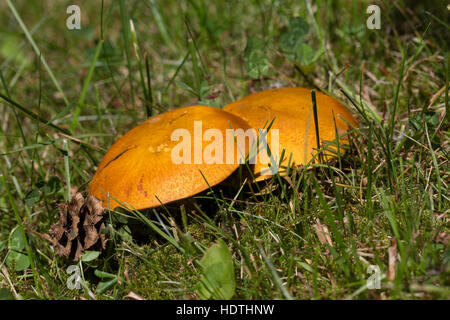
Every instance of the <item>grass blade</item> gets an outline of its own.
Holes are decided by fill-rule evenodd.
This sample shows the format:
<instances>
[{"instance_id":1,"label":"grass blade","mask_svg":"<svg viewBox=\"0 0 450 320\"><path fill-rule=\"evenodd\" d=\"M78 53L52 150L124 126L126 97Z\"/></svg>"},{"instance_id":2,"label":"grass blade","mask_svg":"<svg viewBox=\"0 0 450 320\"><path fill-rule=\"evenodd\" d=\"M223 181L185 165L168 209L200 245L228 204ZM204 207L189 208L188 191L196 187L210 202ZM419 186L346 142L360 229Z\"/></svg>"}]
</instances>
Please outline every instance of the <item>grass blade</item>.
<instances>
[{"instance_id":1,"label":"grass blade","mask_svg":"<svg viewBox=\"0 0 450 320\"><path fill-rule=\"evenodd\" d=\"M47 63L45 58L36 44L26 26L22 20L15 7L12 3L11 0L6 0L12 12L33 48L37 56L39 56L41 61L43 64L55 86L61 95L67 106L69 103L68 99L66 97L64 92L60 86L59 83Z\"/></svg>"}]
</instances>

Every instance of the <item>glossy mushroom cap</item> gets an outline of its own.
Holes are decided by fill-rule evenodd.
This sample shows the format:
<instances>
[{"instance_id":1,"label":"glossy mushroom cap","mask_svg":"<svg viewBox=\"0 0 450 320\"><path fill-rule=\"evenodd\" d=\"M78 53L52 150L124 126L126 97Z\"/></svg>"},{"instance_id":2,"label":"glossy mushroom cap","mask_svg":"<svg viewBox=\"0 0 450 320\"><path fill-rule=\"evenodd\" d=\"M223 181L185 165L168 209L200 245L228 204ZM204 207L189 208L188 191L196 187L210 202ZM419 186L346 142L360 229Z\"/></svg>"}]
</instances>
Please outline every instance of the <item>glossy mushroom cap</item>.
<instances>
[{"instance_id":1,"label":"glossy mushroom cap","mask_svg":"<svg viewBox=\"0 0 450 320\"><path fill-rule=\"evenodd\" d=\"M282 167L288 165L290 156L292 153L291 166L297 166L307 164L312 158L317 148L316 134L311 94L311 89L295 87L289 87L262 91L251 95L227 105L223 109L244 119L252 127L256 129L265 129L275 119L267 134L267 143L270 149L271 143L271 133L272 129L278 129L279 139L279 157L285 148L284 159L279 170L280 174L284 171ZM357 123L350 112L338 101L320 92L316 92L319 135L322 147L325 141L332 141L336 139L336 130L340 137L339 144L348 144L348 139L341 136L352 126L357 127ZM271 175L260 175L268 170L268 162L257 161L254 167L255 181L267 179ZM331 150L336 150L337 142L327 148ZM327 151L326 156L333 156L333 152ZM344 151L342 147L338 150Z\"/></svg>"},{"instance_id":2,"label":"glossy mushroom cap","mask_svg":"<svg viewBox=\"0 0 450 320\"><path fill-rule=\"evenodd\" d=\"M173 110L152 117L133 129L117 140L104 156L90 184L89 193L101 200L104 207L113 209L121 205L113 199L123 203L124 207L139 209L151 208L159 205L189 197L205 190L223 181L239 167L238 156L245 153L244 158L248 153L247 145L245 150L237 150L236 144L232 145L236 161L226 161L215 163L211 163L210 159L198 159L206 149L214 156L218 149L211 150L211 143L216 142L216 136L202 137L210 129L216 129L215 133L221 133L223 137L223 146L217 154L227 152L225 140L227 129L240 129L247 130L251 127L241 118L220 109L206 106L193 106ZM188 143L188 149L191 154L190 161L180 162L178 156L186 155L180 149L180 143ZM190 139L184 139L186 134L190 135ZM199 124L200 120L201 131L199 136Z\"/></svg>"}]
</instances>

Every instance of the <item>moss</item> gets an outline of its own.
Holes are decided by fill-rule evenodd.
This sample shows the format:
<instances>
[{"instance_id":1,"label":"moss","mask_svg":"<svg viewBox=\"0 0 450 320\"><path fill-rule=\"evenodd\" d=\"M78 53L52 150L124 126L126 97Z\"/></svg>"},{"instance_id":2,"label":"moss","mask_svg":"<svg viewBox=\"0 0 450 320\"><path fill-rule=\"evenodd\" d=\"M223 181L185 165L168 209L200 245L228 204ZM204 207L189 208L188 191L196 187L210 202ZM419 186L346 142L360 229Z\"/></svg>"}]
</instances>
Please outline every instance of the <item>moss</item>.
<instances>
[{"instance_id":1,"label":"moss","mask_svg":"<svg viewBox=\"0 0 450 320\"><path fill-rule=\"evenodd\" d=\"M175 248L171 246L163 246L155 250L149 246L144 246L143 251L147 254L145 258L150 262L150 265L143 260L136 256L130 256L127 260L126 265L129 269L130 281L131 289L136 293L147 299L190 299L195 298L194 287L200 276L193 267L192 262ZM152 269L151 265L159 266Z\"/></svg>"}]
</instances>

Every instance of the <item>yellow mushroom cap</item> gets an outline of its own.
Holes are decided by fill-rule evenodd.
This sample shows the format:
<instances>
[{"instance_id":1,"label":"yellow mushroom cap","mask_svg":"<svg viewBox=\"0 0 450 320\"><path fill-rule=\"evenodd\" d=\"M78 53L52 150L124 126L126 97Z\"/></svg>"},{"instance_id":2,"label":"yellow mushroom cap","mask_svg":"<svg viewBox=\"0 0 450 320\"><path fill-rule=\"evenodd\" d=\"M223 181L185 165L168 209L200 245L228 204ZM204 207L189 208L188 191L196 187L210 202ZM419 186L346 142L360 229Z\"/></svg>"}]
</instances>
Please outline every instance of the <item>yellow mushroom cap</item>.
<instances>
[{"instance_id":1,"label":"yellow mushroom cap","mask_svg":"<svg viewBox=\"0 0 450 320\"><path fill-rule=\"evenodd\" d=\"M270 149L271 143L271 131L278 128L279 140L279 157L285 149L284 159L280 167L287 166L292 153L291 166L297 166L307 164L312 158L317 145L314 114L312 106L311 89L297 87L289 87L285 88L271 89L255 93L227 105L223 109L244 119L252 128L261 129L265 128L275 119L267 134L267 143ZM316 99L319 136L322 147L324 141L332 141L336 139L336 127L340 144L348 144L348 139L341 135L351 128L346 122L357 128L357 122L347 108L335 99L316 91ZM254 168L255 181L263 180L271 176L260 174L268 168L269 162L256 161ZM327 156L332 155L327 151ZM281 167L280 173L284 172Z\"/></svg>"},{"instance_id":2,"label":"yellow mushroom cap","mask_svg":"<svg viewBox=\"0 0 450 320\"><path fill-rule=\"evenodd\" d=\"M239 117L220 109L206 106L192 106L177 109L151 117L147 120L133 129L117 140L104 156L90 184L89 193L102 201L104 207L115 208L121 205L113 199L123 203L126 207L138 209L152 208L170 202L186 198L203 191L223 181L240 166L237 160L231 163L227 161L212 163L201 159L200 164L194 153L202 153L215 141L215 137L203 138L203 134L212 128L223 135L223 148L217 154L222 153L225 157L226 149L226 130L239 129L247 130L251 127ZM173 152L175 147L179 151L180 142L187 142L178 135L178 140L172 139L173 133L181 131L190 133L190 163L174 161ZM243 150L237 150L237 146L233 145L235 158L238 159L238 155L245 157L248 153L248 146ZM195 135L195 125L198 129L199 120L201 123L201 136ZM209 153L214 155L218 149ZM184 152L175 152L182 156Z\"/></svg>"}]
</instances>

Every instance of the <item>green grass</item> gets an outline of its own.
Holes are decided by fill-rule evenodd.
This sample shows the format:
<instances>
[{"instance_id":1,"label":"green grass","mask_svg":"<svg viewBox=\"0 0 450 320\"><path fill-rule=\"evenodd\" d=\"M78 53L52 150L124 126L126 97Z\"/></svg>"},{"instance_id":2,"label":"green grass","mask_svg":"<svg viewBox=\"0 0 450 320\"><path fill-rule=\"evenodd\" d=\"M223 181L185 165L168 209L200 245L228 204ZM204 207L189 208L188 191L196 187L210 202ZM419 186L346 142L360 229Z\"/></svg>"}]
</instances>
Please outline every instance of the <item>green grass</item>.
<instances>
[{"instance_id":1,"label":"green grass","mask_svg":"<svg viewBox=\"0 0 450 320\"><path fill-rule=\"evenodd\" d=\"M18 298L69 299L124 299L131 292L148 299L197 299L196 286L203 273L199 264L205 250L222 238L231 250L236 282L235 299L450 299L449 200L449 122L448 89L450 56L448 51L449 15L441 1L431 1L429 5L412 5L412 1L397 1L381 5L381 30L366 29L366 8L372 1L278 1L274 0L236 1L103 1L82 2L82 30L74 31L66 29L66 9L71 1L8 1L0 3L0 186L0 286ZM109 212L106 218L110 246L97 260L80 262L84 283L80 291L66 288L68 260L57 256L49 242L41 237L57 219L57 204L69 199L71 186L85 193L100 160L115 139L148 117L168 109L200 103L220 107L238 98L269 87L294 85L319 88L342 100L359 121L346 154L326 164L290 171L288 179L276 176L265 185L247 185L234 181L202 193L198 199L179 208L159 208L145 212ZM286 32L291 18L301 16L311 27L304 40L316 52L324 51L309 70L281 54L280 39ZM260 77L250 78L245 66L245 48L249 38L261 38L264 44L259 60L269 67ZM367 289L369 265L379 266L382 275L381 289ZM20 262L10 263L11 247L27 258L32 264L21 271ZM12 232L17 228L26 235L23 245L15 243L20 233ZM136 31L130 30L130 18Z\"/></svg>"}]
</instances>

